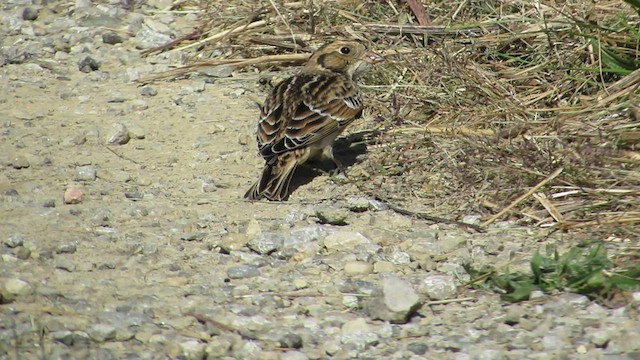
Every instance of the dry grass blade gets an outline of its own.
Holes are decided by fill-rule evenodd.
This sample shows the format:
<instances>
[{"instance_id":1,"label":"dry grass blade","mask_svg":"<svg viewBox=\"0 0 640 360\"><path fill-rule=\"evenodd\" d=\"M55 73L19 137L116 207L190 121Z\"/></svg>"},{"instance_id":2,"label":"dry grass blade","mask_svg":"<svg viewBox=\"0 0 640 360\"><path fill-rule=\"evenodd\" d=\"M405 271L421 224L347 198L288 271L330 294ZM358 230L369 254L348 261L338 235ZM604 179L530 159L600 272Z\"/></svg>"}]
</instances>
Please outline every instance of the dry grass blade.
<instances>
[{"instance_id":1,"label":"dry grass blade","mask_svg":"<svg viewBox=\"0 0 640 360\"><path fill-rule=\"evenodd\" d=\"M274 69L303 62L307 54L290 54L302 48L306 53L335 38L354 38L385 54L387 60L361 79L371 114L353 128L353 133L372 128L361 141L369 145L366 158L353 166L363 188L379 191L407 209L429 208L429 214L458 217L473 213L486 217L485 226L509 212L509 221L540 226L559 223L571 230L588 229L606 234L634 221L634 212L640 208L640 115L638 96L640 92L640 61L637 57L639 16L622 0L591 2L583 0L563 1L561 9L548 2L515 1L509 4L463 0L430 3L427 9L418 0L358 2L235 0L228 4L207 0L200 4L200 40L188 37L167 45L191 59L189 65L143 79L149 81L201 73L204 67L227 67L235 72ZM561 167L564 171L543 184L539 181ZM557 193L542 195L541 186L553 186ZM625 231L636 233L629 224ZM566 196L554 197L565 190Z\"/></svg>"}]
</instances>

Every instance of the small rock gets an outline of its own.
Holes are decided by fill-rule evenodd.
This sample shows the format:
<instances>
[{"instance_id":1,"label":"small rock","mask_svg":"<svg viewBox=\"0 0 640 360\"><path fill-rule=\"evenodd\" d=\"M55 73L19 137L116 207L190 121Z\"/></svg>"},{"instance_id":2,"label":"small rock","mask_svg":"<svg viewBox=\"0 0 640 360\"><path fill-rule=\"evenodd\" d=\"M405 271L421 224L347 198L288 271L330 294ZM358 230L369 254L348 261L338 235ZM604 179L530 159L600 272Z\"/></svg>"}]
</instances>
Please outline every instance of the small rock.
<instances>
[{"instance_id":1,"label":"small rock","mask_svg":"<svg viewBox=\"0 0 640 360\"><path fill-rule=\"evenodd\" d=\"M298 351L286 351L288 352L281 353L279 357L279 360L308 360L309 358L305 353ZM283 348L287 348L286 346L282 346Z\"/></svg>"},{"instance_id":2,"label":"small rock","mask_svg":"<svg viewBox=\"0 0 640 360\"><path fill-rule=\"evenodd\" d=\"M59 254L72 254L76 252L77 248L76 244L72 243L65 243L67 244L62 244L57 247L56 249L56 253Z\"/></svg>"},{"instance_id":3,"label":"small rock","mask_svg":"<svg viewBox=\"0 0 640 360\"><path fill-rule=\"evenodd\" d=\"M254 238L247 243L247 247L261 255L267 255L276 251L281 247L284 241L284 237L282 234L269 232L260 235Z\"/></svg>"},{"instance_id":4,"label":"small rock","mask_svg":"<svg viewBox=\"0 0 640 360\"><path fill-rule=\"evenodd\" d=\"M135 45L137 49L145 49L154 48L166 44L172 40L170 36L168 35L152 29L145 24L141 28L138 32L135 37Z\"/></svg>"},{"instance_id":5,"label":"small rock","mask_svg":"<svg viewBox=\"0 0 640 360\"><path fill-rule=\"evenodd\" d=\"M526 314L526 313L525 309L521 306L517 305L510 305L505 316L504 321L507 325L514 325L519 323Z\"/></svg>"},{"instance_id":6,"label":"small rock","mask_svg":"<svg viewBox=\"0 0 640 360\"><path fill-rule=\"evenodd\" d=\"M355 346L359 349L365 349L370 345L378 344L379 337L376 333L372 331L371 327L364 318L360 318L343 323L341 330L341 337L340 339L343 344L350 344Z\"/></svg>"},{"instance_id":7,"label":"small rock","mask_svg":"<svg viewBox=\"0 0 640 360\"><path fill-rule=\"evenodd\" d=\"M23 246L24 242L24 239L22 234L13 234L4 240L4 244L11 248L15 248L21 246Z\"/></svg>"},{"instance_id":8,"label":"small rock","mask_svg":"<svg viewBox=\"0 0 640 360\"><path fill-rule=\"evenodd\" d=\"M14 169L18 169L29 168L30 164L26 157L22 156L17 156L12 160L11 164Z\"/></svg>"},{"instance_id":9,"label":"small rock","mask_svg":"<svg viewBox=\"0 0 640 360\"><path fill-rule=\"evenodd\" d=\"M158 93L158 91L154 88L148 85L144 86L140 89L142 97L143 96L156 96Z\"/></svg>"},{"instance_id":10,"label":"small rock","mask_svg":"<svg viewBox=\"0 0 640 360\"><path fill-rule=\"evenodd\" d=\"M74 337L72 332L68 330L62 330L58 331L54 331L50 333L51 338L55 341L63 344L67 346L72 346L74 341Z\"/></svg>"},{"instance_id":11,"label":"small rock","mask_svg":"<svg viewBox=\"0 0 640 360\"><path fill-rule=\"evenodd\" d=\"M417 355L423 355L427 352L429 348L427 344L422 342L412 342L407 345L407 350Z\"/></svg>"},{"instance_id":12,"label":"small rock","mask_svg":"<svg viewBox=\"0 0 640 360\"><path fill-rule=\"evenodd\" d=\"M370 203L369 199L362 197L350 197L346 199L347 203L346 205L349 210L355 212L364 212L370 209Z\"/></svg>"},{"instance_id":13,"label":"small rock","mask_svg":"<svg viewBox=\"0 0 640 360\"><path fill-rule=\"evenodd\" d=\"M378 261L373 264L373 269L374 273L394 272L396 271L396 267L393 263L386 261Z\"/></svg>"},{"instance_id":14,"label":"small rock","mask_svg":"<svg viewBox=\"0 0 640 360\"><path fill-rule=\"evenodd\" d=\"M97 171L95 166L89 165L84 165L86 166L82 166L76 167L76 176L74 180L79 181L95 181L97 177Z\"/></svg>"},{"instance_id":15,"label":"small rock","mask_svg":"<svg viewBox=\"0 0 640 360\"><path fill-rule=\"evenodd\" d=\"M293 278L292 285L298 290L306 288L310 285L309 284L306 280L299 278L295 278L294 280Z\"/></svg>"},{"instance_id":16,"label":"small rock","mask_svg":"<svg viewBox=\"0 0 640 360\"><path fill-rule=\"evenodd\" d=\"M347 231L342 231L329 234L323 241L323 245L327 250L334 251L341 251L350 250L361 244L368 244L372 242L363 235L357 232Z\"/></svg>"},{"instance_id":17,"label":"small rock","mask_svg":"<svg viewBox=\"0 0 640 360\"><path fill-rule=\"evenodd\" d=\"M369 263L361 261L350 261L345 264L344 269L345 274L350 275L362 275L371 274L373 271L373 265Z\"/></svg>"},{"instance_id":18,"label":"small rock","mask_svg":"<svg viewBox=\"0 0 640 360\"><path fill-rule=\"evenodd\" d=\"M135 99L130 102L131 106L131 110L136 111L143 111L147 110L150 106L143 100L139 99ZM131 129L131 136L137 139L144 139L146 135L143 133L141 137L139 135L135 134L136 129L134 128L135 129Z\"/></svg>"},{"instance_id":19,"label":"small rock","mask_svg":"<svg viewBox=\"0 0 640 360\"><path fill-rule=\"evenodd\" d=\"M66 204L78 204L82 202L83 194L82 190L78 188L75 187L71 187L66 190L63 197L63 202Z\"/></svg>"},{"instance_id":20,"label":"small rock","mask_svg":"<svg viewBox=\"0 0 640 360\"><path fill-rule=\"evenodd\" d=\"M346 220L348 216L347 212L341 209L329 209L325 208L316 210L316 215L321 223L325 224L338 225L347 225Z\"/></svg>"},{"instance_id":21,"label":"small rock","mask_svg":"<svg viewBox=\"0 0 640 360\"><path fill-rule=\"evenodd\" d=\"M114 130L111 134L107 139L107 144L114 144L123 145L129 142L130 138L129 132L126 126L120 123L114 123L113 126Z\"/></svg>"},{"instance_id":22,"label":"small rock","mask_svg":"<svg viewBox=\"0 0 640 360\"><path fill-rule=\"evenodd\" d=\"M382 280L382 287L375 292L367 304L366 308L367 312L371 318L385 320L394 323L406 323L415 310L420 306L420 299L409 283L396 277L389 277Z\"/></svg>"},{"instance_id":23,"label":"small rock","mask_svg":"<svg viewBox=\"0 0 640 360\"><path fill-rule=\"evenodd\" d=\"M100 68L100 64L94 59L89 56L87 56L78 62L78 67L81 72L88 73L98 70Z\"/></svg>"},{"instance_id":24,"label":"small rock","mask_svg":"<svg viewBox=\"0 0 640 360\"><path fill-rule=\"evenodd\" d=\"M206 347L205 351L208 356L208 359L222 358L231 348L233 344L231 340L222 336L215 336L209 341Z\"/></svg>"},{"instance_id":25,"label":"small rock","mask_svg":"<svg viewBox=\"0 0 640 360\"><path fill-rule=\"evenodd\" d=\"M74 272L76 269L76 264L69 260L64 257L56 257L54 261L54 266L59 269L64 270L68 272Z\"/></svg>"},{"instance_id":26,"label":"small rock","mask_svg":"<svg viewBox=\"0 0 640 360\"><path fill-rule=\"evenodd\" d=\"M28 282L15 278L7 279L2 285L0 296L0 303L5 304L12 302L17 298L24 295L28 294L31 290L31 286Z\"/></svg>"},{"instance_id":27,"label":"small rock","mask_svg":"<svg viewBox=\"0 0 640 360\"><path fill-rule=\"evenodd\" d=\"M206 344L200 342L195 340L191 340L180 343L180 345L182 356L179 357L188 360L201 360L205 358L205 352Z\"/></svg>"},{"instance_id":28,"label":"small rock","mask_svg":"<svg viewBox=\"0 0 640 360\"><path fill-rule=\"evenodd\" d=\"M446 275L433 275L427 276L421 281L420 289L419 287L420 292L424 294L433 300L441 300L453 298L457 296L457 288L455 284L455 280L452 276Z\"/></svg>"},{"instance_id":29,"label":"small rock","mask_svg":"<svg viewBox=\"0 0 640 360\"><path fill-rule=\"evenodd\" d=\"M49 199L44 201L42 206L46 208L54 208L56 206L55 201L54 199Z\"/></svg>"},{"instance_id":30,"label":"small rock","mask_svg":"<svg viewBox=\"0 0 640 360\"><path fill-rule=\"evenodd\" d=\"M227 269L227 276L231 279L239 279L255 277L260 275L260 271L256 266L248 265L237 265L231 267Z\"/></svg>"},{"instance_id":31,"label":"small rock","mask_svg":"<svg viewBox=\"0 0 640 360\"><path fill-rule=\"evenodd\" d=\"M116 333L116 329L113 325L105 324L97 323L99 324L94 324L89 328L88 333L89 337L95 341L101 343L115 339Z\"/></svg>"},{"instance_id":32,"label":"small rock","mask_svg":"<svg viewBox=\"0 0 640 360\"><path fill-rule=\"evenodd\" d=\"M206 82L202 80L197 80L192 83L192 87L194 92L202 92L205 90Z\"/></svg>"},{"instance_id":33,"label":"small rock","mask_svg":"<svg viewBox=\"0 0 640 360\"><path fill-rule=\"evenodd\" d=\"M31 254L31 250L23 246L19 246L21 247L16 248L14 252L14 253L18 259L22 260L26 260L30 258Z\"/></svg>"},{"instance_id":34,"label":"small rock","mask_svg":"<svg viewBox=\"0 0 640 360\"><path fill-rule=\"evenodd\" d=\"M107 103L124 103L126 100L125 96L120 91L116 90L112 90L108 95Z\"/></svg>"},{"instance_id":35,"label":"small rock","mask_svg":"<svg viewBox=\"0 0 640 360\"><path fill-rule=\"evenodd\" d=\"M118 44L123 42L124 40L120 35L112 31L108 31L102 34L102 42L106 44L113 45Z\"/></svg>"},{"instance_id":36,"label":"small rock","mask_svg":"<svg viewBox=\"0 0 640 360\"><path fill-rule=\"evenodd\" d=\"M125 191L125 193L124 194L126 198L131 200L136 201L143 199L144 195L144 193L136 189L132 189Z\"/></svg>"},{"instance_id":37,"label":"small rock","mask_svg":"<svg viewBox=\"0 0 640 360\"><path fill-rule=\"evenodd\" d=\"M28 21L32 21L36 20L39 14L38 10L34 8L30 7L26 7L22 12L22 19Z\"/></svg>"}]
</instances>

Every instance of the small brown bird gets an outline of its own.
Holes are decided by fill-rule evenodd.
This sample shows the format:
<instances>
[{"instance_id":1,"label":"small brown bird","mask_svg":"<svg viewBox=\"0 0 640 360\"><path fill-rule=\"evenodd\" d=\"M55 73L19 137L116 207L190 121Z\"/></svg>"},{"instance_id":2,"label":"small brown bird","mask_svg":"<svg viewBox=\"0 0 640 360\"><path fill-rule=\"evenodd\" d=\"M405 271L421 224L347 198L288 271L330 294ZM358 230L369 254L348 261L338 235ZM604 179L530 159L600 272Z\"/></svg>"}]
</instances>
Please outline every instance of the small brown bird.
<instances>
[{"instance_id":1,"label":"small brown bird","mask_svg":"<svg viewBox=\"0 0 640 360\"><path fill-rule=\"evenodd\" d=\"M366 49L364 45L354 41L336 41L320 48L313 53L300 73L288 78L277 85L266 99L262 107L257 129L257 141L259 152L266 162L259 179L245 194L245 198L252 200L265 199L279 201L286 200L290 194L289 187L295 168L310 158L323 154L333 160L340 171L343 167L333 156L333 142L349 124L362 115L363 107L360 90L353 77L373 64L382 61L383 57Z\"/></svg>"}]
</instances>

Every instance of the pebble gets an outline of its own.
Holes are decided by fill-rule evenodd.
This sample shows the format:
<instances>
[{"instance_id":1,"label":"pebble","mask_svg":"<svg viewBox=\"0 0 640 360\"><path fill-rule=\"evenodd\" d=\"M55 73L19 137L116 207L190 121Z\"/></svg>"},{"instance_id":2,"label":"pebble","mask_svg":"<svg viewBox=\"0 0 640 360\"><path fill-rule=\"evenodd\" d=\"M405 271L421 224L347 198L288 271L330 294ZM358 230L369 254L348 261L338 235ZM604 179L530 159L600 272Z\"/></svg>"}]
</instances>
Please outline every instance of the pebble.
<instances>
[{"instance_id":1,"label":"pebble","mask_svg":"<svg viewBox=\"0 0 640 360\"><path fill-rule=\"evenodd\" d=\"M23 11L22 12L22 19L28 21L33 21L37 19L39 14L38 10L32 7L25 7Z\"/></svg>"},{"instance_id":2,"label":"pebble","mask_svg":"<svg viewBox=\"0 0 640 360\"><path fill-rule=\"evenodd\" d=\"M63 199L64 204L78 204L82 202L83 198L83 191L80 189L76 187L71 187L66 190L64 194Z\"/></svg>"},{"instance_id":3,"label":"pebble","mask_svg":"<svg viewBox=\"0 0 640 360\"><path fill-rule=\"evenodd\" d=\"M0 303L4 304L11 303L19 297L28 294L32 289L31 285L27 282L23 280L15 278L10 278L5 280L2 284L0 295Z\"/></svg>"},{"instance_id":4,"label":"pebble","mask_svg":"<svg viewBox=\"0 0 640 360\"><path fill-rule=\"evenodd\" d=\"M181 353L180 358L184 358L186 360L201 360L205 358L206 348L206 344L199 341L194 340L190 340L185 342L180 343Z\"/></svg>"},{"instance_id":5,"label":"pebble","mask_svg":"<svg viewBox=\"0 0 640 360\"><path fill-rule=\"evenodd\" d=\"M346 220L348 216L348 212L344 211L345 210L340 209L320 208L322 209L316 209L316 215L318 218L320 223L324 224L339 225L345 225L347 224Z\"/></svg>"},{"instance_id":6,"label":"pebble","mask_svg":"<svg viewBox=\"0 0 640 360\"><path fill-rule=\"evenodd\" d=\"M111 31L108 31L102 34L102 42L106 44L112 45L119 44L124 42L124 40L120 35L115 32Z\"/></svg>"},{"instance_id":7,"label":"pebble","mask_svg":"<svg viewBox=\"0 0 640 360\"><path fill-rule=\"evenodd\" d=\"M25 169L30 167L30 162L23 156L17 156L12 160L11 164L14 169Z\"/></svg>"},{"instance_id":8,"label":"pebble","mask_svg":"<svg viewBox=\"0 0 640 360\"><path fill-rule=\"evenodd\" d=\"M22 260L26 260L30 258L31 256L31 250L25 247L21 246L15 249L14 253L18 259Z\"/></svg>"},{"instance_id":9,"label":"pebble","mask_svg":"<svg viewBox=\"0 0 640 360\"><path fill-rule=\"evenodd\" d=\"M8 237L4 240L4 244L9 247L12 248L23 246L24 242L24 238L22 234L13 234Z\"/></svg>"},{"instance_id":10,"label":"pebble","mask_svg":"<svg viewBox=\"0 0 640 360\"><path fill-rule=\"evenodd\" d=\"M72 254L76 252L77 248L76 244L74 243L66 243L59 245L56 249L56 253L59 254Z\"/></svg>"},{"instance_id":11,"label":"pebble","mask_svg":"<svg viewBox=\"0 0 640 360\"><path fill-rule=\"evenodd\" d=\"M284 242L284 236L283 234L268 232L270 233L266 233L257 235L247 243L247 247L252 250L261 255L267 255L276 251L280 249ZM247 236L251 238L251 237L248 233Z\"/></svg>"},{"instance_id":12,"label":"pebble","mask_svg":"<svg viewBox=\"0 0 640 360\"><path fill-rule=\"evenodd\" d=\"M81 72L88 73L95 71L100 69L100 65L96 60L89 56L84 56L78 63L78 68Z\"/></svg>"},{"instance_id":13,"label":"pebble","mask_svg":"<svg viewBox=\"0 0 640 360\"><path fill-rule=\"evenodd\" d=\"M227 268L227 276L231 279L239 279L250 278L255 277L260 275L260 271L256 266L248 265L238 265Z\"/></svg>"},{"instance_id":14,"label":"pebble","mask_svg":"<svg viewBox=\"0 0 640 360\"><path fill-rule=\"evenodd\" d=\"M378 319L395 323L405 323L419 306L420 302L419 297L410 284L406 281L395 277L389 277L382 280L381 286L369 300L365 309L370 317L374 319Z\"/></svg>"},{"instance_id":15,"label":"pebble","mask_svg":"<svg viewBox=\"0 0 640 360\"><path fill-rule=\"evenodd\" d=\"M152 97L157 95L158 93L158 92L154 87L147 85L145 86L143 86L140 90L141 95L144 96L148 96Z\"/></svg>"},{"instance_id":16,"label":"pebble","mask_svg":"<svg viewBox=\"0 0 640 360\"><path fill-rule=\"evenodd\" d=\"M432 275L422 278L419 291L427 296L430 300L441 300L455 298L458 292L454 277L449 275Z\"/></svg>"},{"instance_id":17,"label":"pebble","mask_svg":"<svg viewBox=\"0 0 640 360\"><path fill-rule=\"evenodd\" d=\"M116 336L116 328L108 324L98 323L93 325L88 329L88 334L90 338L99 343L102 343L108 341L114 340Z\"/></svg>"},{"instance_id":18,"label":"pebble","mask_svg":"<svg viewBox=\"0 0 640 360\"><path fill-rule=\"evenodd\" d=\"M107 138L106 144L112 144L123 145L129 142L130 138L129 132L127 128L124 124L116 123L112 125L113 130Z\"/></svg>"},{"instance_id":19,"label":"pebble","mask_svg":"<svg viewBox=\"0 0 640 360\"><path fill-rule=\"evenodd\" d=\"M74 180L79 181L85 181L89 182L91 181L95 181L97 177L97 171L95 166L90 165L86 165L84 166L80 166L76 167L76 175Z\"/></svg>"},{"instance_id":20,"label":"pebble","mask_svg":"<svg viewBox=\"0 0 640 360\"><path fill-rule=\"evenodd\" d=\"M357 232L349 231L339 231L341 232L336 232L329 235L322 241L323 246L329 251L345 251L350 250L354 248L358 245L371 243L371 241L363 235Z\"/></svg>"},{"instance_id":21,"label":"pebble","mask_svg":"<svg viewBox=\"0 0 640 360\"><path fill-rule=\"evenodd\" d=\"M373 265L369 263L360 261L351 261L344 264L344 271L346 275L362 275L371 274L373 271Z\"/></svg>"}]
</instances>

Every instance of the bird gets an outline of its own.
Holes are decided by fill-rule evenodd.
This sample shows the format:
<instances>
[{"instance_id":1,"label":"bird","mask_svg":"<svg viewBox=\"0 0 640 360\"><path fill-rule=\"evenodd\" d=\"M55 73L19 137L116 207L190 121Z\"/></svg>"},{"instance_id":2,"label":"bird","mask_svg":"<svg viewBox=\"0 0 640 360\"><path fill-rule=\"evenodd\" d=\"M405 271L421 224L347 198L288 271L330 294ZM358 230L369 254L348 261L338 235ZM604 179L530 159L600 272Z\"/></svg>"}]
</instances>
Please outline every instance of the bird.
<instances>
[{"instance_id":1,"label":"bird","mask_svg":"<svg viewBox=\"0 0 640 360\"><path fill-rule=\"evenodd\" d=\"M331 159L339 171L344 171L343 165L335 159L332 146L336 138L355 120L362 116L363 108L362 94L354 78L371 66L384 60L382 56L368 49L360 42L348 40L340 40L325 44L313 52L300 72L280 82L266 98L260 111L256 137L259 155L264 158L265 164L259 178L243 196L249 200L286 201L290 194L290 184L297 167L309 159L323 155Z\"/></svg>"}]
</instances>

